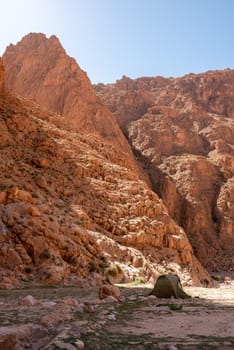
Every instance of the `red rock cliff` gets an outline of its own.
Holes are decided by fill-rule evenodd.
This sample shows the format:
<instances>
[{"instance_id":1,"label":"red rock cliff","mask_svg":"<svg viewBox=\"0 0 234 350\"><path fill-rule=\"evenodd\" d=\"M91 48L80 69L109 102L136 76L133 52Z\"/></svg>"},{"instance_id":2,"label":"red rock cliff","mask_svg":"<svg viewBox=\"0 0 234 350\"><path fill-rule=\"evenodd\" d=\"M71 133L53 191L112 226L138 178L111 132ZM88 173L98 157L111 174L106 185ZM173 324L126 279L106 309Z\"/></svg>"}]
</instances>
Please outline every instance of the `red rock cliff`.
<instances>
[{"instance_id":1,"label":"red rock cliff","mask_svg":"<svg viewBox=\"0 0 234 350\"><path fill-rule=\"evenodd\" d=\"M0 94L3 94L5 90L5 82L4 69L1 57L0 59Z\"/></svg>"},{"instance_id":2,"label":"red rock cliff","mask_svg":"<svg viewBox=\"0 0 234 350\"><path fill-rule=\"evenodd\" d=\"M21 97L16 97L0 95L0 272L0 288L42 283L47 284L59 284L84 286L102 282L103 275L113 279L113 267L117 272L115 276L118 281L132 281L138 276L145 281L169 270L179 274L184 282L197 284L209 281L209 276L194 256L193 251L184 231L169 216L166 208L156 194L151 191L143 181L139 180L134 172L120 164L121 153L97 135L69 130L66 119L58 116Z\"/></svg>"},{"instance_id":3,"label":"red rock cliff","mask_svg":"<svg viewBox=\"0 0 234 350\"><path fill-rule=\"evenodd\" d=\"M172 216L185 229L199 259L208 266L215 269L234 269L232 263L234 236L234 198L233 194L234 158L234 70L225 70L223 71L212 71L202 74L190 74L181 78L141 78L134 80L125 77L114 84L105 85L101 84L95 86L95 91L114 113L122 128L128 136L129 141L139 158L148 170L154 190L162 197Z\"/></svg>"},{"instance_id":4,"label":"red rock cliff","mask_svg":"<svg viewBox=\"0 0 234 350\"><path fill-rule=\"evenodd\" d=\"M8 88L16 94L33 99L51 111L60 113L64 116L73 129L97 133L127 154L125 158L129 160L130 148L119 127L109 110L102 104L95 94L86 73L82 71L74 59L68 56L56 37L52 35L49 39L43 34L30 33L26 36L16 45L9 45L3 56L6 73L6 81Z\"/></svg>"}]
</instances>

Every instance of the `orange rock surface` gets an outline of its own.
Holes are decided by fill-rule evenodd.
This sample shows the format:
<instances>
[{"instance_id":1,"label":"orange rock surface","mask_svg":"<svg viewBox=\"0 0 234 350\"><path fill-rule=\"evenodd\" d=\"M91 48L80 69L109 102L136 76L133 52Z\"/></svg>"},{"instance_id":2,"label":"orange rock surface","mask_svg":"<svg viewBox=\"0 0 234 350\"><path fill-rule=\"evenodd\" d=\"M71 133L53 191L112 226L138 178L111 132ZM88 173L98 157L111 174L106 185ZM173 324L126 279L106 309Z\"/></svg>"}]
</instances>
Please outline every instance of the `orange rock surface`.
<instances>
[{"instance_id":1,"label":"orange rock surface","mask_svg":"<svg viewBox=\"0 0 234 350\"><path fill-rule=\"evenodd\" d=\"M185 283L198 283L209 281L209 276L195 257L191 246L184 232L169 215L167 209L160 199L132 169L123 165L124 153L103 139L99 134L86 131L77 131L68 125L66 118L43 109L36 104L21 97L14 97L9 94L0 94L0 129L1 133L0 144L0 177L0 287L10 288L17 285L27 285L33 283L87 285L98 283L102 285L106 269L111 272L114 264L121 271L122 281L133 281L137 276L146 281L169 269L179 274Z\"/></svg>"},{"instance_id":2,"label":"orange rock surface","mask_svg":"<svg viewBox=\"0 0 234 350\"><path fill-rule=\"evenodd\" d=\"M4 69L1 57L0 59L0 94L3 94L5 90L5 80Z\"/></svg>"},{"instance_id":3,"label":"orange rock surface","mask_svg":"<svg viewBox=\"0 0 234 350\"><path fill-rule=\"evenodd\" d=\"M74 59L68 56L56 36L52 36L48 38L43 34L30 33L23 38L17 45L9 45L6 50L3 56L3 60L6 72L6 81L8 88L16 94L24 97L31 98L41 105L53 112L57 112L65 117L69 125L75 130L85 130L85 132L96 133L126 153L125 160L130 162L134 162L129 157L131 150L116 121L110 112L95 94L86 73L82 70Z\"/></svg>"},{"instance_id":4,"label":"orange rock surface","mask_svg":"<svg viewBox=\"0 0 234 350\"><path fill-rule=\"evenodd\" d=\"M228 69L223 71L210 71L199 75L191 74L181 78L140 78L135 80L125 77L113 84L106 85L100 84L94 86L96 92L115 115L121 127L127 136L135 153L149 174L154 191L159 194L168 208L170 214L184 229L188 236L197 256L203 264L214 270L226 270L233 269L233 264L234 222L234 189L233 185L234 167L234 71Z\"/></svg>"}]
</instances>

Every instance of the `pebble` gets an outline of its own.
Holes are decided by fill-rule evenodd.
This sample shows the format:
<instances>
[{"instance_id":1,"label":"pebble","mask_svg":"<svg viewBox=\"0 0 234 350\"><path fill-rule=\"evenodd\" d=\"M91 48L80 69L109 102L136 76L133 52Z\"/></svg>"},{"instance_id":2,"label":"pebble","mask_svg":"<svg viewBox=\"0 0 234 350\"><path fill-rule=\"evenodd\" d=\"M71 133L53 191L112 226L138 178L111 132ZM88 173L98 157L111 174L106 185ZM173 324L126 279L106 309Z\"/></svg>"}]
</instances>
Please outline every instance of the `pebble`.
<instances>
[{"instance_id":1,"label":"pebble","mask_svg":"<svg viewBox=\"0 0 234 350\"><path fill-rule=\"evenodd\" d=\"M119 301L121 302L125 302L126 301L126 297L124 296L120 296Z\"/></svg>"},{"instance_id":2,"label":"pebble","mask_svg":"<svg viewBox=\"0 0 234 350\"><path fill-rule=\"evenodd\" d=\"M86 304L85 307L85 311L89 313L94 313L96 311L94 306L89 304Z\"/></svg>"},{"instance_id":3,"label":"pebble","mask_svg":"<svg viewBox=\"0 0 234 350\"><path fill-rule=\"evenodd\" d=\"M25 306L33 306L37 304L38 302L33 296L29 295L25 296L27 297L22 298L19 302L20 305Z\"/></svg>"},{"instance_id":4,"label":"pebble","mask_svg":"<svg viewBox=\"0 0 234 350\"><path fill-rule=\"evenodd\" d=\"M67 297L63 299L62 302L62 303L66 305L73 306L77 307L79 305L79 301L76 299L71 297Z\"/></svg>"},{"instance_id":5,"label":"pebble","mask_svg":"<svg viewBox=\"0 0 234 350\"><path fill-rule=\"evenodd\" d=\"M40 306L47 308L53 307L54 306L58 303L50 301L46 301L44 302L40 302Z\"/></svg>"},{"instance_id":6,"label":"pebble","mask_svg":"<svg viewBox=\"0 0 234 350\"><path fill-rule=\"evenodd\" d=\"M111 314L107 316L107 319L110 320L116 320L116 315L115 314Z\"/></svg>"},{"instance_id":7,"label":"pebble","mask_svg":"<svg viewBox=\"0 0 234 350\"><path fill-rule=\"evenodd\" d=\"M173 345L169 345L167 348L167 350L178 350L178 348L177 347Z\"/></svg>"},{"instance_id":8,"label":"pebble","mask_svg":"<svg viewBox=\"0 0 234 350\"><path fill-rule=\"evenodd\" d=\"M141 296L139 296L138 299L139 301L143 301L147 300L147 297Z\"/></svg>"},{"instance_id":9,"label":"pebble","mask_svg":"<svg viewBox=\"0 0 234 350\"><path fill-rule=\"evenodd\" d=\"M76 348L80 350L84 349L84 345L83 341L79 340L78 340L74 343L76 347Z\"/></svg>"},{"instance_id":10,"label":"pebble","mask_svg":"<svg viewBox=\"0 0 234 350\"><path fill-rule=\"evenodd\" d=\"M119 301L114 297L112 296L109 296L102 300L103 303L115 303Z\"/></svg>"},{"instance_id":11,"label":"pebble","mask_svg":"<svg viewBox=\"0 0 234 350\"><path fill-rule=\"evenodd\" d=\"M77 311L81 313L83 313L85 308L85 305L82 303L81 303L77 306L76 311Z\"/></svg>"},{"instance_id":12,"label":"pebble","mask_svg":"<svg viewBox=\"0 0 234 350\"><path fill-rule=\"evenodd\" d=\"M130 301L136 301L137 299L137 297L135 296L129 296L127 299Z\"/></svg>"},{"instance_id":13,"label":"pebble","mask_svg":"<svg viewBox=\"0 0 234 350\"><path fill-rule=\"evenodd\" d=\"M53 343L57 348L65 350L73 350L80 349L75 346L69 343L66 343L62 341L57 341ZM83 348L79 348L81 349Z\"/></svg>"}]
</instances>

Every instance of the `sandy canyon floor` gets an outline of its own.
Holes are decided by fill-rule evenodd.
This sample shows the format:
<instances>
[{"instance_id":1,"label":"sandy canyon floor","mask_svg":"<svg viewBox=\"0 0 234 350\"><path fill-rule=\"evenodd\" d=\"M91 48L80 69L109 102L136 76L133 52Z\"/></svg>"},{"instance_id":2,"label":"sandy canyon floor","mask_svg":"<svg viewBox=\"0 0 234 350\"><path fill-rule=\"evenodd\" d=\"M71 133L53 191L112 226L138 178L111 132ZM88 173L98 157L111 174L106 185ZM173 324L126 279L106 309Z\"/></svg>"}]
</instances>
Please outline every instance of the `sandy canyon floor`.
<instances>
[{"instance_id":1,"label":"sandy canyon floor","mask_svg":"<svg viewBox=\"0 0 234 350\"><path fill-rule=\"evenodd\" d=\"M234 349L234 281L227 285L222 284L216 288L201 288L189 287L184 289L193 297L187 300L173 299L159 299L152 296L146 297L152 286L120 286L122 302L116 303L109 296L105 302L98 300L98 288L78 289L74 287L59 288L53 287L39 287L16 290L0 290L0 349L5 350L37 349L48 350L55 350L64 349L68 350L83 349L95 350L162 349L172 350L181 349L208 349L229 350Z\"/></svg>"}]
</instances>

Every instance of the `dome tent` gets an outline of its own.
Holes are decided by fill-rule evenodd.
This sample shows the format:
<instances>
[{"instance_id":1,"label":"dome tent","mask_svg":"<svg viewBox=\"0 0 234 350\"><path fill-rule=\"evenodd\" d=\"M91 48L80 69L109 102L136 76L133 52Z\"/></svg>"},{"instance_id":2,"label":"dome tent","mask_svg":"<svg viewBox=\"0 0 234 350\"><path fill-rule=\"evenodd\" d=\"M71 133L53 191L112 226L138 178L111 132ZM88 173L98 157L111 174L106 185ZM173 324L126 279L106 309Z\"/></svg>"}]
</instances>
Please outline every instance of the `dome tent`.
<instances>
[{"instance_id":1,"label":"dome tent","mask_svg":"<svg viewBox=\"0 0 234 350\"><path fill-rule=\"evenodd\" d=\"M186 299L191 297L185 292L184 291L181 284L180 279L177 275L171 274L160 275L156 282L153 289L149 294L150 295L154 295L159 298L170 298L170 297Z\"/></svg>"}]
</instances>

